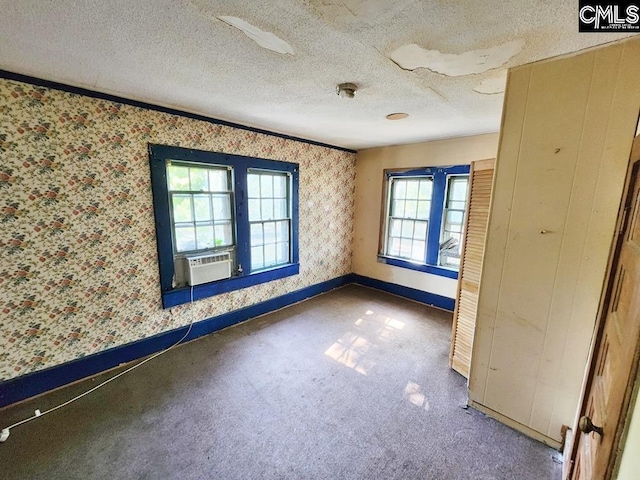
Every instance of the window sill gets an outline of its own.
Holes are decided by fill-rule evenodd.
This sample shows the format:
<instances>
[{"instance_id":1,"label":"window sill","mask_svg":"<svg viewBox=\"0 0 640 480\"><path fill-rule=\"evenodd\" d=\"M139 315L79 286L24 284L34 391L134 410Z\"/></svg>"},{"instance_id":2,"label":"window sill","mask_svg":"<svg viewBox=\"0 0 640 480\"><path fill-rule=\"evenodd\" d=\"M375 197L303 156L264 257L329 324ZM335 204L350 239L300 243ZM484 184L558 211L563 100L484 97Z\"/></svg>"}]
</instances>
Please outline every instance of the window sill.
<instances>
[{"instance_id":1,"label":"window sill","mask_svg":"<svg viewBox=\"0 0 640 480\"><path fill-rule=\"evenodd\" d=\"M453 279L458 279L459 271L450 268L433 265L417 263L402 259L382 255L378 255L378 263L381 263L399 267L422 272Z\"/></svg>"},{"instance_id":2,"label":"window sill","mask_svg":"<svg viewBox=\"0 0 640 480\"><path fill-rule=\"evenodd\" d=\"M250 274L217 281L205 284L199 285L193 287L193 301L214 296L220 294L287 277L299 274L299 263L294 263ZM182 287L167 291L162 293L162 300L163 308L165 309L191 302L191 287Z\"/></svg>"}]
</instances>

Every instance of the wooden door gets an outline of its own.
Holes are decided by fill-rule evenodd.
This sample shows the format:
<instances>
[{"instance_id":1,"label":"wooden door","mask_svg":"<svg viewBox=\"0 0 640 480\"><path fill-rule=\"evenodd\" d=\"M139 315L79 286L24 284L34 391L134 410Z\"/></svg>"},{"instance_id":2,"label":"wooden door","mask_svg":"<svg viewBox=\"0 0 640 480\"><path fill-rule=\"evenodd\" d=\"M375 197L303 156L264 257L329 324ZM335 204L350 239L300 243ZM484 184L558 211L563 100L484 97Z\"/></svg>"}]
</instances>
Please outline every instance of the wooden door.
<instances>
[{"instance_id":1,"label":"wooden door","mask_svg":"<svg viewBox=\"0 0 640 480\"><path fill-rule=\"evenodd\" d=\"M582 415L576 437L575 461L571 475L573 480L610 479L615 459L615 450L622 432L622 422L626 416L637 363L638 347L640 338L640 161L636 161L632 168L627 196L620 222L620 232L614 256L603 308L603 319L599 327L588 384L584 399Z\"/></svg>"},{"instance_id":2,"label":"wooden door","mask_svg":"<svg viewBox=\"0 0 640 480\"><path fill-rule=\"evenodd\" d=\"M469 205L465 228L465 233L455 309L452 330L452 339L450 353L450 367L468 379L469 374L473 341L477 312L478 294L488 219L495 161L492 159L473 162L471 166L469 196Z\"/></svg>"}]
</instances>

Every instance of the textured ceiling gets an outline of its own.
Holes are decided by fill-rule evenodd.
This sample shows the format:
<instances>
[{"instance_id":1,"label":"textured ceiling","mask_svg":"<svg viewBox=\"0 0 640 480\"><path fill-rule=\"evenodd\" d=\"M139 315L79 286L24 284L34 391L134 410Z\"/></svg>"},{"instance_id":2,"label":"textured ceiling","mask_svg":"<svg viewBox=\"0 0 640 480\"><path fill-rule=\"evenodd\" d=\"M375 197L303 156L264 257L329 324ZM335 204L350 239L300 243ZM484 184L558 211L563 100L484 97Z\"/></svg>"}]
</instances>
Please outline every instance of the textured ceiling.
<instances>
[{"instance_id":1,"label":"textured ceiling","mask_svg":"<svg viewBox=\"0 0 640 480\"><path fill-rule=\"evenodd\" d=\"M278 0L261 2L241 0L55 0L0 0L0 68L12 71L295 136L354 149L422 141L499 131L503 94L486 92L500 91L506 68L624 38L627 34L578 34L576 0L511 1L493 0L450 1L446 0ZM221 16L238 18L271 36L261 43L278 42L284 54L267 49ZM408 51L421 66L407 71L389 58L396 52ZM346 100L336 95L336 84L349 81L360 85L355 98ZM386 121L385 114L405 111L411 116L401 121ZM502 63L507 62L483 73L465 73Z\"/></svg>"}]
</instances>

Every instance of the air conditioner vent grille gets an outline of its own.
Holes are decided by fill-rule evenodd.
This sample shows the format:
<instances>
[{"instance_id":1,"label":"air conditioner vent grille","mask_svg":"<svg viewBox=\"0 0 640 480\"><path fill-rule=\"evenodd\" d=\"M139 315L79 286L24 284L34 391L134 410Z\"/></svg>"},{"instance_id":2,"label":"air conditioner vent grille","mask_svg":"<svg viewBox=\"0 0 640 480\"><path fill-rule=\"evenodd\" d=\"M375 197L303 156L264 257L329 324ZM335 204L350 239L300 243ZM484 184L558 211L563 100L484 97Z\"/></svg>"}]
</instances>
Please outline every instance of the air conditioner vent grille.
<instances>
[{"instance_id":1,"label":"air conditioner vent grille","mask_svg":"<svg viewBox=\"0 0 640 480\"><path fill-rule=\"evenodd\" d=\"M230 255L227 251L223 253L204 255L189 257L187 258L189 262L190 266L197 266L226 261L230 260Z\"/></svg>"},{"instance_id":2,"label":"air conditioner vent grille","mask_svg":"<svg viewBox=\"0 0 640 480\"><path fill-rule=\"evenodd\" d=\"M196 256L186 257L188 272L188 285L196 285L231 277L231 257L229 252L223 252L221 253L216 253Z\"/></svg>"}]
</instances>

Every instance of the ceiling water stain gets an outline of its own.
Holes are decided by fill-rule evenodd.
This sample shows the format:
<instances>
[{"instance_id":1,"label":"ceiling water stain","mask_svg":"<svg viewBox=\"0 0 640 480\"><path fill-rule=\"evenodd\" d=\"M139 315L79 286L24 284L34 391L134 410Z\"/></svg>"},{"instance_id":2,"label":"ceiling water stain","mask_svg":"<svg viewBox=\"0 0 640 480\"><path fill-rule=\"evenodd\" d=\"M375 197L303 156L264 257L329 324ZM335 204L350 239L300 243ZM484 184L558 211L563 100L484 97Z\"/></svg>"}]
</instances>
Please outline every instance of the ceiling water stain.
<instances>
[{"instance_id":1,"label":"ceiling water stain","mask_svg":"<svg viewBox=\"0 0 640 480\"><path fill-rule=\"evenodd\" d=\"M521 51L525 43L522 38L485 49L474 50L458 54L444 53L437 50L429 50L414 44L405 45L395 50L389 55L390 59L403 69L412 71L421 68L429 69L434 72L449 76L462 76L482 73L500 67Z\"/></svg>"},{"instance_id":2,"label":"ceiling water stain","mask_svg":"<svg viewBox=\"0 0 640 480\"><path fill-rule=\"evenodd\" d=\"M282 54L295 55L295 52L292 46L287 42L270 32L266 32L242 19L231 16L218 16L217 18L226 23L242 31L246 35L260 46L266 49Z\"/></svg>"},{"instance_id":3,"label":"ceiling water stain","mask_svg":"<svg viewBox=\"0 0 640 480\"><path fill-rule=\"evenodd\" d=\"M350 23L356 21L371 25L375 25L384 22L388 20L415 2L415 0L398 0L394 1L382 0L308 0L306 3L314 10L319 17L330 23Z\"/></svg>"},{"instance_id":4,"label":"ceiling water stain","mask_svg":"<svg viewBox=\"0 0 640 480\"><path fill-rule=\"evenodd\" d=\"M503 70L496 75L489 77L482 81L473 89L475 92L488 95L499 94L504 92L506 87L507 70Z\"/></svg>"}]
</instances>

